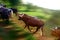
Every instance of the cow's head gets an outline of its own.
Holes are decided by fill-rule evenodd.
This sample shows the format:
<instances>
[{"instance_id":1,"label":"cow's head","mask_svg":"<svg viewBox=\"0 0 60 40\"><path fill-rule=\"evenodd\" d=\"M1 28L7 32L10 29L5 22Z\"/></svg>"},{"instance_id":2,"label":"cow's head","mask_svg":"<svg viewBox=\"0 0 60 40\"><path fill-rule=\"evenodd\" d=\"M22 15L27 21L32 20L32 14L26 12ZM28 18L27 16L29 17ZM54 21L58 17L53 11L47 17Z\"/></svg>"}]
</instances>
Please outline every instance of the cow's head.
<instances>
[{"instance_id":1,"label":"cow's head","mask_svg":"<svg viewBox=\"0 0 60 40\"><path fill-rule=\"evenodd\" d=\"M22 20L23 16L25 15L23 14L19 14L18 17L19 17L18 20Z\"/></svg>"},{"instance_id":2,"label":"cow's head","mask_svg":"<svg viewBox=\"0 0 60 40\"><path fill-rule=\"evenodd\" d=\"M19 17L23 17L25 15L23 14L19 14Z\"/></svg>"},{"instance_id":3,"label":"cow's head","mask_svg":"<svg viewBox=\"0 0 60 40\"><path fill-rule=\"evenodd\" d=\"M17 20L22 20L24 16L25 17L28 15L24 14L19 14L19 19Z\"/></svg>"}]
</instances>

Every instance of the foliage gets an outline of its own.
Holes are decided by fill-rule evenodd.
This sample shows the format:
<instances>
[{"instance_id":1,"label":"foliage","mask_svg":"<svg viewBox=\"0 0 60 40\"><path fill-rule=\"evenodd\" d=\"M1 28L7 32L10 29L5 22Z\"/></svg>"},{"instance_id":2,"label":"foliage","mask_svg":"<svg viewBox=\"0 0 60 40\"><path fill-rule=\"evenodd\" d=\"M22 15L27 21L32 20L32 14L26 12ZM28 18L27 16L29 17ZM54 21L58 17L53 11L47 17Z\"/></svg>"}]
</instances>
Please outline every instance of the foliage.
<instances>
[{"instance_id":1,"label":"foliage","mask_svg":"<svg viewBox=\"0 0 60 40\"><path fill-rule=\"evenodd\" d=\"M3 1L3 3L12 7L17 7L17 6L22 4L22 1L20 0L1 0L1 4Z\"/></svg>"},{"instance_id":2,"label":"foliage","mask_svg":"<svg viewBox=\"0 0 60 40\"><path fill-rule=\"evenodd\" d=\"M21 0L9 0L10 5L13 6L19 6L17 5L22 3Z\"/></svg>"},{"instance_id":3,"label":"foliage","mask_svg":"<svg viewBox=\"0 0 60 40\"><path fill-rule=\"evenodd\" d=\"M26 8L26 12L31 11L35 11L39 8L31 3L27 3L29 4L25 4Z\"/></svg>"}]
</instances>

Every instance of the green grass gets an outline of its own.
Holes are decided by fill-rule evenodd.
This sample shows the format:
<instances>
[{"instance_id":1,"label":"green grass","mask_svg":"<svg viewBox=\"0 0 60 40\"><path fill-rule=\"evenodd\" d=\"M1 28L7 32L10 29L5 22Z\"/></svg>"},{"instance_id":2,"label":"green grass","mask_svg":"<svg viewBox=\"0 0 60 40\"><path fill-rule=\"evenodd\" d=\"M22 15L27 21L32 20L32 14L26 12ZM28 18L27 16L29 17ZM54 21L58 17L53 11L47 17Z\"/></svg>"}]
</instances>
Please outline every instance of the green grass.
<instances>
[{"instance_id":1,"label":"green grass","mask_svg":"<svg viewBox=\"0 0 60 40\"><path fill-rule=\"evenodd\" d=\"M34 36L33 38L33 35L27 31L25 31L25 30L14 23L13 24L10 20L10 25L12 25L13 29L8 31L6 34L5 29L4 27L0 27L0 35L3 39L4 40L16 40L18 38L24 38L24 40L36 40ZM8 24L5 25L8 26ZM20 34L18 34L19 31Z\"/></svg>"},{"instance_id":2,"label":"green grass","mask_svg":"<svg viewBox=\"0 0 60 40\"><path fill-rule=\"evenodd\" d=\"M0 28L0 30L1 34L0 34L3 38L3 40L16 40L16 38L20 37L21 38L22 37L26 39L24 40L36 40L36 39L32 34L27 31L25 31L25 30L14 23L11 22L13 21L7 22L9 21L2 22L4 21L0 22L3 24L4 23L5 24L6 22L6 26L9 25L12 25L13 26L13 30L10 30L7 34L4 32L4 28ZM17 32L24 32L18 35ZM10 24L8 24L8 23L9 23Z\"/></svg>"},{"instance_id":3,"label":"green grass","mask_svg":"<svg viewBox=\"0 0 60 40\"><path fill-rule=\"evenodd\" d=\"M39 18L40 19L48 20L48 19L52 16L43 12L21 12L19 13L24 13L30 15L31 16L35 16Z\"/></svg>"},{"instance_id":4,"label":"green grass","mask_svg":"<svg viewBox=\"0 0 60 40\"><path fill-rule=\"evenodd\" d=\"M13 23L10 23L13 26L14 30L11 30L9 31L8 36L4 34L3 37L4 37L4 40L6 40L7 39L8 40L9 39L9 40L15 40L17 37L20 37L20 38L22 37L25 38L25 40L36 40L36 38L26 30L26 31L22 28L21 27L18 27L19 26ZM23 13L30 15L30 16L35 16L38 17L39 19L42 19L48 21L48 19L50 19L50 18L52 15L46 14L47 13L41 12L41 9L40 12L23 12ZM50 35L50 28L52 27L48 24L43 27L46 29L44 30L45 32L44 33L49 36ZM21 34L18 35L17 32L20 32ZM21 32L23 32L22 34ZM7 39L7 37L9 38ZM22 13L22 12L19 12ZM46 24L46 23L45 24ZM6 36L7 36L7 37Z\"/></svg>"}]
</instances>

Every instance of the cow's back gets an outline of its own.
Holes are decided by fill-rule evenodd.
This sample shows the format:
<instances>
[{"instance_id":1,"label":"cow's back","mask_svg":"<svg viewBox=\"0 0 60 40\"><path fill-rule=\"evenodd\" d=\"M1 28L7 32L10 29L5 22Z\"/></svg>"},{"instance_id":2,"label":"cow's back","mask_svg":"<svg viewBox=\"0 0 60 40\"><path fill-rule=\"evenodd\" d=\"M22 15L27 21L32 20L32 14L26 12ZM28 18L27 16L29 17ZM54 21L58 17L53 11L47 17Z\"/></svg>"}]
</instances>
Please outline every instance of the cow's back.
<instances>
[{"instance_id":1,"label":"cow's back","mask_svg":"<svg viewBox=\"0 0 60 40\"><path fill-rule=\"evenodd\" d=\"M45 23L41 20L37 19L33 17L27 16L26 15L23 19L26 24L33 26L40 26L44 24Z\"/></svg>"},{"instance_id":2,"label":"cow's back","mask_svg":"<svg viewBox=\"0 0 60 40\"><path fill-rule=\"evenodd\" d=\"M10 9L3 7L0 9L1 11L0 10L1 14L1 18L4 19L8 19L11 11Z\"/></svg>"}]
</instances>

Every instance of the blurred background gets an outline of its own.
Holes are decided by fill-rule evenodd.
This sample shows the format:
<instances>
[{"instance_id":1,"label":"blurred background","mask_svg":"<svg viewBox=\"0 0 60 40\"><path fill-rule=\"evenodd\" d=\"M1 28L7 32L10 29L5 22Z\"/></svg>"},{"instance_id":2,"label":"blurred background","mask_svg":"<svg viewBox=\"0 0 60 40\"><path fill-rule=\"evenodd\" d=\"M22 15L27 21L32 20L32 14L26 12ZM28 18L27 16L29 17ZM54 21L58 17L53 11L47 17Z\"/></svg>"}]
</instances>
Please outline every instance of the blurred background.
<instances>
[{"instance_id":1,"label":"blurred background","mask_svg":"<svg viewBox=\"0 0 60 40\"><path fill-rule=\"evenodd\" d=\"M8 9L9 8L12 8L10 7L15 8L17 8L19 13L23 13L27 14L31 16L35 16L39 18L40 19L42 19L45 23L44 28L44 32L45 36L46 36L50 37L51 35L51 29L52 27L56 27L56 26L60 27L60 7L59 3L60 5L59 0L47 0L49 1L45 0L40 1L42 0L38 1L40 0L0 0L0 5L1 3L6 5ZM19 24L19 25L17 26L22 26L20 25L25 26L23 25L24 23L21 24L17 23L15 22L19 22L16 20L13 22L16 23L13 25L15 28L15 25L16 24L16 25ZM34 39L28 39L33 37L32 36L28 36L30 37L27 37L23 39L20 40L22 40L26 39L27 40L36 40ZM17 28L17 29L21 30L18 28ZM25 35L24 33L25 37L27 34ZM21 21L20 20L20 22L21 22ZM23 27L22 28L23 30ZM0 28L0 30L1 30L1 29ZM25 32L25 31L24 30L24 32ZM28 35L29 35L29 34L28 33ZM20 34L20 36L21 36L21 35ZM11 40L12 40L12 39L11 38Z\"/></svg>"}]
</instances>

